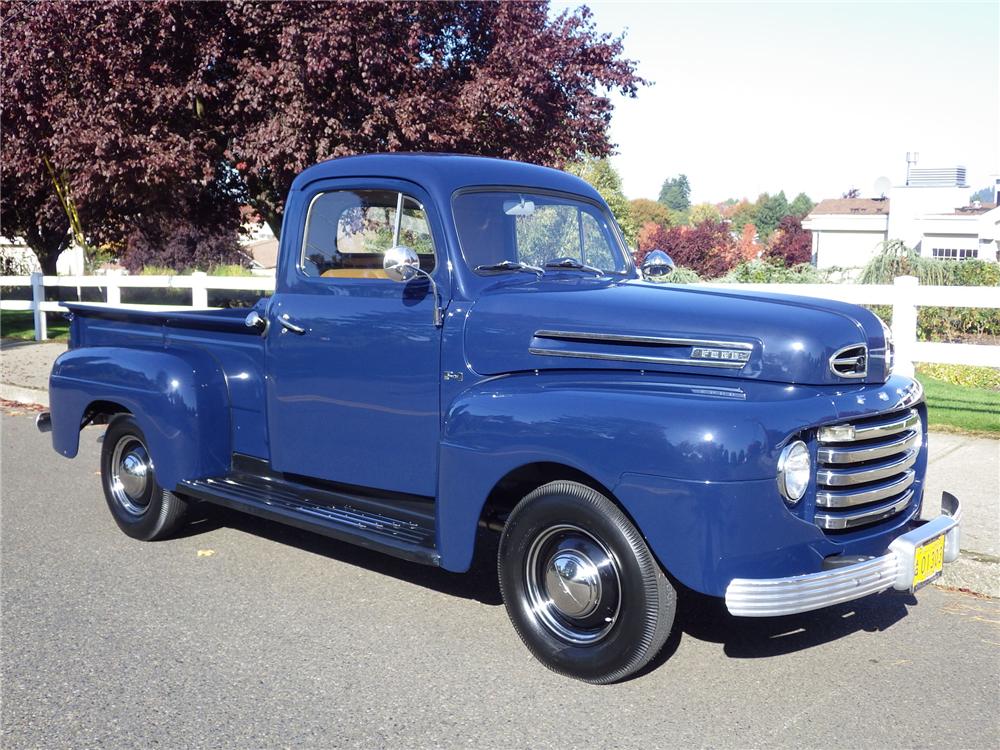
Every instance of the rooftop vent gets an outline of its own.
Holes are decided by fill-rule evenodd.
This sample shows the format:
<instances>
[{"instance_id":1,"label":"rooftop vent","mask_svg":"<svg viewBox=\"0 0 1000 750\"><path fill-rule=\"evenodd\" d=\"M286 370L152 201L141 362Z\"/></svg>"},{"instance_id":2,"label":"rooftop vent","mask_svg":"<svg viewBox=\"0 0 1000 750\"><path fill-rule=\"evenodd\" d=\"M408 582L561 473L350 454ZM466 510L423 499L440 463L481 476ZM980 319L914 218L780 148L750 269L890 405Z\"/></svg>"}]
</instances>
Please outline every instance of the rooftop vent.
<instances>
[{"instance_id":1,"label":"rooftop vent","mask_svg":"<svg viewBox=\"0 0 1000 750\"><path fill-rule=\"evenodd\" d=\"M961 166L945 168L913 168L909 171L908 186L931 187L967 187L966 180L966 168Z\"/></svg>"}]
</instances>

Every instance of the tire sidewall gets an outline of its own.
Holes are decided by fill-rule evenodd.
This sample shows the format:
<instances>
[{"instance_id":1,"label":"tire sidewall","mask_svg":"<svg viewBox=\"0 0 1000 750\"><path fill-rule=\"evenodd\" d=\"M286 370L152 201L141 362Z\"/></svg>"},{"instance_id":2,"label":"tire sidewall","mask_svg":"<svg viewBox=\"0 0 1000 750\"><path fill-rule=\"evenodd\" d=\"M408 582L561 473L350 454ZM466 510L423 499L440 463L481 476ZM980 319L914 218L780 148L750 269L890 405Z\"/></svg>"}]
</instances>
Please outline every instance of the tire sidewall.
<instances>
[{"instance_id":1,"label":"tire sidewall","mask_svg":"<svg viewBox=\"0 0 1000 750\"><path fill-rule=\"evenodd\" d=\"M130 537L141 540L149 540L157 535L163 524L163 517L166 511L166 493L156 480L155 469L149 479L151 485L149 505L145 513L137 517L127 512L114 497L110 489L111 463L115 447L122 438L130 435L137 438L149 450L145 435L131 416L118 416L112 420L105 433L101 453L101 482L106 501L113 518L121 530Z\"/></svg>"},{"instance_id":2,"label":"tire sidewall","mask_svg":"<svg viewBox=\"0 0 1000 750\"><path fill-rule=\"evenodd\" d=\"M554 671L592 682L614 681L641 667L653 654L646 653L653 647L658 624L657 617L663 615L655 576L662 574L638 533L617 506L598 492L587 487L563 482L544 486L527 497L510 516L501 541L499 553L499 573L502 592L509 616L522 639L536 657ZM552 633L531 611L527 591L525 563L531 542L548 527L571 522L601 542L614 559L619 572L621 607L614 628L597 643L586 645L570 644Z\"/></svg>"}]
</instances>

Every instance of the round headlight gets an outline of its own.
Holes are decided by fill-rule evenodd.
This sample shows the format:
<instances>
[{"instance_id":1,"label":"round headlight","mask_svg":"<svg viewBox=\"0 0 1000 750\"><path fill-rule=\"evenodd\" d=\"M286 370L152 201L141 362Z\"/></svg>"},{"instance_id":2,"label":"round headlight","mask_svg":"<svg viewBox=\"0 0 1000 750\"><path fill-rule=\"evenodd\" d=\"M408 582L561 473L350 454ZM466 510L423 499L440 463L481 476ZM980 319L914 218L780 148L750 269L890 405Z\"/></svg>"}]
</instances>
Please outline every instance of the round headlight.
<instances>
[{"instance_id":1,"label":"round headlight","mask_svg":"<svg viewBox=\"0 0 1000 750\"><path fill-rule=\"evenodd\" d=\"M796 504L804 495L809 483L811 471L809 450L805 443L797 440L791 443L782 450L778 462L778 486L781 493L790 505Z\"/></svg>"}]
</instances>

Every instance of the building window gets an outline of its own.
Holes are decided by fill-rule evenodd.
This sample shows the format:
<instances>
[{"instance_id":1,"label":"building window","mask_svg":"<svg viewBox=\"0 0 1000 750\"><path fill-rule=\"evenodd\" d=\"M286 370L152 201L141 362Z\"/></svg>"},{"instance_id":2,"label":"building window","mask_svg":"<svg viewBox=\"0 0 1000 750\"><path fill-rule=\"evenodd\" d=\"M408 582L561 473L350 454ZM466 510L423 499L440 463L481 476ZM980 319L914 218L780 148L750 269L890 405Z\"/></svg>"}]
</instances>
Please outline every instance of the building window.
<instances>
[{"instance_id":1,"label":"building window","mask_svg":"<svg viewBox=\"0 0 1000 750\"><path fill-rule=\"evenodd\" d=\"M968 248L932 248L932 256L934 259L949 260L957 260L976 259L978 256L978 249Z\"/></svg>"}]
</instances>

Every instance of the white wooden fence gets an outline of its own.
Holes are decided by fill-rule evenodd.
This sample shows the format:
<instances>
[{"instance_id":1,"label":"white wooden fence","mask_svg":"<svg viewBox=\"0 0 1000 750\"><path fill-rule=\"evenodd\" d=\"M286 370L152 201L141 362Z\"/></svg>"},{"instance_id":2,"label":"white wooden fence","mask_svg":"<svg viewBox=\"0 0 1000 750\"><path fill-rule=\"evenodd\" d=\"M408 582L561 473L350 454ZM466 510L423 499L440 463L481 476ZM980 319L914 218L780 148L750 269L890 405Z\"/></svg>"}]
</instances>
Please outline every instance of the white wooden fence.
<instances>
[{"instance_id":1,"label":"white wooden fence","mask_svg":"<svg viewBox=\"0 0 1000 750\"><path fill-rule=\"evenodd\" d=\"M892 327L896 348L896 371L912 375L914 362L926 362L1000 367L1000 346L992 345L927 342L917 342L917 307L924 306L1000 309L1000 287L920 286L916 277L898 277L892 285L824 284L705 284L701 286L730 290L785 293L860 304L893 306ZM95 287L103 289L107 304L120 305L122 288L150 288L191 289L191 308L207 308L209 290L274 291L274 277L238 277L208 276L202 273L180 276L43 276L36 272L30 276L0 277L0 288L32 287L32 300L0 300L0 310L34 311L35 339L44 340L47 336L44 313L66 310L59 303L45 301L44 287ZM171 309L165 305L157 309Z\"/></svg>"}]
</instances>

